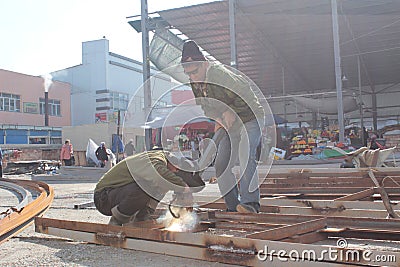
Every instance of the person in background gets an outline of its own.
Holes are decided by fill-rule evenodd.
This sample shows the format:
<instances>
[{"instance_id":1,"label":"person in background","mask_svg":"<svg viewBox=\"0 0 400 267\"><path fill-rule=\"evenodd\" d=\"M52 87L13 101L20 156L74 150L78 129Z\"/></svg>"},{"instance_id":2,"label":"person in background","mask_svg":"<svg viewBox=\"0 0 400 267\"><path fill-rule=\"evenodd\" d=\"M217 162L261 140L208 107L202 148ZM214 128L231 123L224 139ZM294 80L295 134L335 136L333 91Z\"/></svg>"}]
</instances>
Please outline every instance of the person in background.
<instances>
[{"instance_id":1,"label":"person in background","mask_svg":"<svg viewBox=\"0 0 400 267\"><path fill-rule=\"evenodd\" d=\"M368 146L368 140L369 136L368 132L364 126L362 128L362 132L361 134L362 134L364 139L363 140L363 146L366 147ZM360 134L360 138L361 136Z\"/></svg>"},{"instance_id":2,"label":"person in background","mask_svg":"<svg viewBox=\"0 0 400 267\"><path fill-rule=\"evenodd\" d=\"M100 167L104 168L108 159L109 154L105 145L105 142L101 142L100 146L96 149L95 154L97 158L100 162Z\"/></svg>"},{"instance_id":3,"label":"person in background","mask_svg":"<svg viewBox=\"0 0 400 267\"><path fill-rule=\"evenodd\" d=\"M374 134L371 136L371 140L370 147L368 147L372 150L379 149L385 149L385 147L378 142L377 139L377 135Z\"/></svg>"},{"instance_id":4,"label":"person in background","mask_svg":"<svg viewBox=\"0 0 400 267\"><path fill-rule=\"evenodd\" d=\"M133 145L134 140L132 139L130 139L128 143L125 146L124 151L125 157L128 157L134 155L136 151L134 144Z\"/></svg>"},{"instance_id":5,"label":"person in background","mask_svg":"<svg viewBox=\"0 0 400 267\"><path fill-rule=\"evenodd\" d=\"M110 167L112 167L116 165L116 158L115 154L111 151L112 150L107 148L106 151L109 156L108 159L109 159Z\"/></svg>"},{"instance_id":6,"label":"person in background","mask_svg":"<svg viewBox=\"0 0 400 267\"><path fill-rule=\"evenodd\" d=\"M65 166L70 166L72 165L73 147L69 139L66 139L64 144L61 149L60 158L60 159Z\"/></svg>"},{"instance_id":7,"label":"person in background","mask_svg":"<svg viewBox=\"0 0 400 267\"><path fill-rule=\"evenodd\" d=\"M205 185L199 173L195 172L195 168L190 161L183 158L178 158L167 152L160 150L153 150L136 154L121 161L103 175L97 184L94 191L94 202L97 210L104 215L111 216L109 224L114 225L129 225L134 222L150 220L159 202L168 191L191 193L197 192L203 189Z\"/></svg>"}]
</instances>

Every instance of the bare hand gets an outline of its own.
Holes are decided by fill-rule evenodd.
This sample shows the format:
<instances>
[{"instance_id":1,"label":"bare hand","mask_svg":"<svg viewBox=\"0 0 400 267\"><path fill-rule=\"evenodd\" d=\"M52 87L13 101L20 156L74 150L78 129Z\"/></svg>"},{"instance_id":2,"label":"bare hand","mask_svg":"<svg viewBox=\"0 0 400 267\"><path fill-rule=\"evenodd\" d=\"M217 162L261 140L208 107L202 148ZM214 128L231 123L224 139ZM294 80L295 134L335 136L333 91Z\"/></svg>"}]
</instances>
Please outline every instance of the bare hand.
<instances>
[{"instance_id":1,"label":"bare hand","mask_svg":"<svg viewBox=\"0 0 400 267\"><path fill-rule=\"evenodd\" d=\"M222 120L221 118L217 118L216 121L214 129L214 132L217 132L217 130L223 127L222 124Z\"/></svg>"},{"instance_id":2,"label":"bare hand","mask_svg":"<svg viewBox=\"0 0 400 267\"><path fill-rule=\"evenodd\" d=\"M231 128L235 121L235 115L232 111L228 110L224 112L222 116L225 123L225 125L228 129Z\"/></svg>"}]
</instances>

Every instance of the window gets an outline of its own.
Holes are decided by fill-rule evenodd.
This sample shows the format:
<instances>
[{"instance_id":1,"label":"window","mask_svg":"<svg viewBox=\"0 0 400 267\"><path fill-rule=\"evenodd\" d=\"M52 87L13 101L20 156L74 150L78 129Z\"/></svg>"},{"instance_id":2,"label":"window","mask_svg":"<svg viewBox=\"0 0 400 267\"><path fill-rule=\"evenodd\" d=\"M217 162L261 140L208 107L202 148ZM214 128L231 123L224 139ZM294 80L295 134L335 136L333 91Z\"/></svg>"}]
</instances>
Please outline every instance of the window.
<instances>
[{"instance_id":1,"label":"window","mask_svg":"<svg viewBox=\"0 0 400 267\"><path fill-rule=\"evenodd\" d=\"M61 137L51 137L50 142L52 144L62 144L62 140Z\"/></svg>"},{"instance_id":2,"label":"window","mask_svg":"<svg viewBox=\"0 0 400 267\"><path fill-rule=\"evenodd\" d=\"M114 92L110 92L110 109L115 110L127 110L127 109L129 102L129 94L120 93Z\"/></svg>"},{"instance_id":3,"label":"window","mask_svg":"<svg viewBox=\"0 0 400 267\"><path fill-rule=\"evenodd\" d=\"M12 94L4 93L0 93L0 109L1 111L20 112L20 97L21 96Z\"/></svg>"},{"instance_id":4,"label":"window","mask_svg":"<svg viewBox=\"0 0 400 267\"><path fill-rule=\"evenodd\" d=\"M46 144L46 137L29 137L29 144Z\"/></svg>"},{"instance_id":5,"label":"window","mask_svg":"<svg viewBox=\"0 0 400 267\"><path fill-rule=\"evenodd\" d=\"M61 116L61 109L60 100L49 99L48 102L48 111L50 116ZM44 114L45 106L45 100L44 98L40 98L39 100L40 106L40 114Z\"/></svg>"}]
</instances>

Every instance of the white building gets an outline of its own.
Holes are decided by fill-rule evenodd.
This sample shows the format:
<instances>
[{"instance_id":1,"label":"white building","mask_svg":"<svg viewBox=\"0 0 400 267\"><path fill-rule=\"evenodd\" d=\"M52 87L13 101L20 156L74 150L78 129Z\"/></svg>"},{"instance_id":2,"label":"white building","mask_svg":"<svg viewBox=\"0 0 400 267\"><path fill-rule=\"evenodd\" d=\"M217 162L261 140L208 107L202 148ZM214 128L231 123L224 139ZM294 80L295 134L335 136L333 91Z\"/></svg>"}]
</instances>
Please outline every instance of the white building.
<instances>
[{"instance_id":1,"label":"white building","mask_svg":"<svg viewBox=\"0 0 400 267\"><path fill-rule=\"evenodd\" d=\"M82 43L82 64L65 69L53 72L51 74L54 80L67 82L71 84L71 110L72 114L71 125L73 126L85 124L92 124L101 121L110 121L115 119L114 113L119 110L125 111L130 100L136 91L142 84L142 63L138 61L110 52L109 51L109 41L106 39L90 41ZM165 86L171 87L170 78L164 75L158 74L156 90L163 88L162 84L165 83ZM151 75L157 74L157 70L151 69ZM153 91L153 96L157 97L157 91ZM143 98L141 102L143 108Z\"/></svg>"},{"instance_id":2,"label":"white building","mask_svg":"<svg viewBox=\"0 0 400 267\"><path fill-rule=\"evenodd\" d=\"M143 92L138 94L143 82L142 63L138 61L113 53L109 51L109 42L106 38L82 43L82 64L50 73L55 80L71 83L71 126L76 126L87 125L99 123L109 123L114 129L117 118L118 109L121 115L120 119L121 123L124 121L124 116L131 98L136 112L143 112L144 102ZM154 101L169 88L175 85L169 77L160 73L152 67L151 72L153 78L151 82L152 86L152 99ZM136 132L128 138L136 138L136 145L143 146L142 133ZM103 140L94 140L97 142L104 141L111 147L111 135ZM166 105L170 102L169 96L162 98ZM132 105L129 110L132 112Z\"/></svg>"}]
</instances>

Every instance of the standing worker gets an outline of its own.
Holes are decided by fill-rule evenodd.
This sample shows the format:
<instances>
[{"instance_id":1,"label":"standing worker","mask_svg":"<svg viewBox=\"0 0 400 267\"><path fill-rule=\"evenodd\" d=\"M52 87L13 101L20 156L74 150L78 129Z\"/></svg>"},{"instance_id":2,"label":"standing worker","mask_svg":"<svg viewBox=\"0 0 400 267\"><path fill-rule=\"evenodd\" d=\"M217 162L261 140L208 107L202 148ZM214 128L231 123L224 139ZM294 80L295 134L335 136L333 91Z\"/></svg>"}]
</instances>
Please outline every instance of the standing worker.
<instances>
[{"instance_id":1,"label":"standing worker","mask_svg":"<svg viewBox=\"0 0 400 267\"><path fill-rule=\"evenodd\" d=\"M252 89L248 80L223 66L208 61L204 56L194 41L190 40L184 43L181 61L185 74L189 76L190 83L197 104L201 105L207 117L213 119L217 122L215 132L220 131L218 135L222 136L217 143L217 153L214 166L216 170L219 188L227 206L227 210L232 212L236 211L250 213L258 213L260 208L260 195L259 190L256 157L256 151L261 135L260 122L264 117L264 111ZM240 186L240 193L238 188L236 179L232 171L237 160L238 154L241 169Z\"/></svg>"},{"instance_id":2,"label":"standing worker","mask_svg":"<svg viewBox=\"0 0 400 267\"><path fill-rule=\"evenodd\" d=\"M122 225L127 223L147 220L151 219L150 215L153 214L159 202L170 189L176 192L193 192L202 190L205 186L199 174L194 172L194 167L189 160L179 159L168 152L160 150L139 153L127 158L120 162L112 168L103 176L95 187L94 196L95 205L99 212L103 214L111 217L109 224L116 225Z\"/></svg>"},{"instance_id":3,"label":"standing worker","mask_svg":"<svg viewBox=\"0 0 400 267\"><path fill-rule=\"evenodd\" d=\"M69 139L66 139L64 144L61 149L60 158L60 159L64 164L66 166L71 166L72 164L73 151L73 147Z\"/></svg>"}]
</instances>

